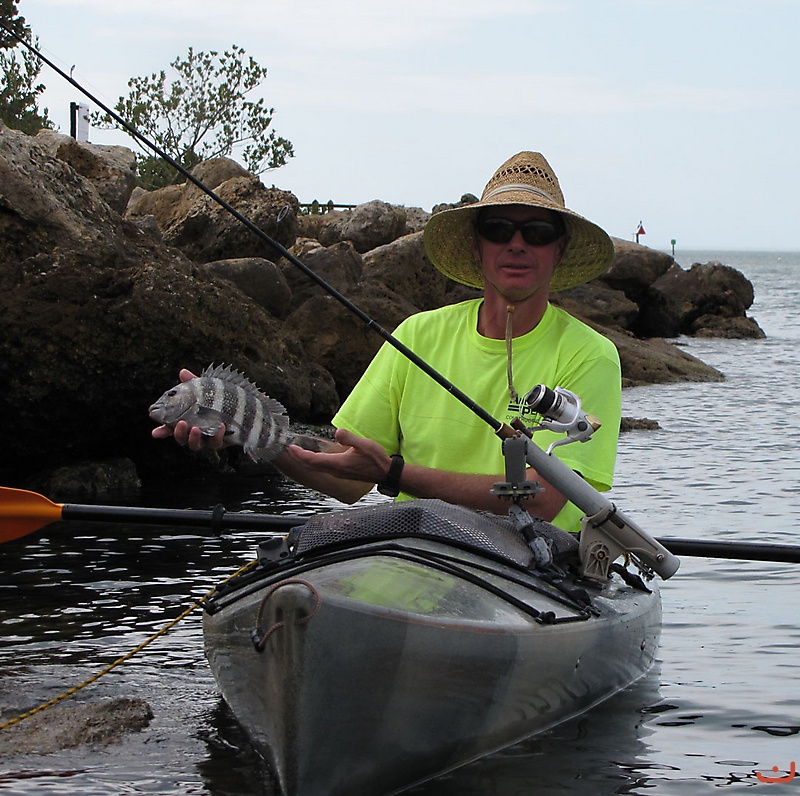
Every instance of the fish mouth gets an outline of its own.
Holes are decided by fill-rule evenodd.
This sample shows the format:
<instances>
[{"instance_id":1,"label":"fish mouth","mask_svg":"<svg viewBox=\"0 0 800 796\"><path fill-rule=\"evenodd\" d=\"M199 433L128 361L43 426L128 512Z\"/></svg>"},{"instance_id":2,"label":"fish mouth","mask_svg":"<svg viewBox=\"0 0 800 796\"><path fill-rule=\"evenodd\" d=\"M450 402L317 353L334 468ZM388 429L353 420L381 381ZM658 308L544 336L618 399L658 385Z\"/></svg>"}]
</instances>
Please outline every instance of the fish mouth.
<instances>
[{"instance_id":1,"label":"fish mouth","mask_svg":"<svg viewBox=\"0 0 800 796\"><path fill-rule=\"evenodd\" d=\"M148 414L150 418L157 422L164 422L164 418L165 414L164 407L158 404L152 404L148 410Z\"/></svg>"}]
</instances>

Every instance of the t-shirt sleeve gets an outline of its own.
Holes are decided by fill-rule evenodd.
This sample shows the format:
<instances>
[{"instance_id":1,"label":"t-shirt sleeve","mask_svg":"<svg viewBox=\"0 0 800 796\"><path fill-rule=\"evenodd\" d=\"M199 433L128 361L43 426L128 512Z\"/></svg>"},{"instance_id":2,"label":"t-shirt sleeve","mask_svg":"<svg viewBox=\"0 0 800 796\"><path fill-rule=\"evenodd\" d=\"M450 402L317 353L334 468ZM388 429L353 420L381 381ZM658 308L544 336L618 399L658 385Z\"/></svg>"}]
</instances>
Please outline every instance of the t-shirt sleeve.
<instances>
[{"instance_id":1,"label":"t-shirt sleeve","mask_svg":"<svg viewBox=\"0 0 800 796\"><path fill-rule=\"evenodd\" d=\"M389 455L397 453L400 447L400 433L398 408L404 374L406 370L406 361L390 343L384 343L334 417L331 423L338 428L344 428L362 437L371 439L381 444Z\"/></svg>"}]
</instances>

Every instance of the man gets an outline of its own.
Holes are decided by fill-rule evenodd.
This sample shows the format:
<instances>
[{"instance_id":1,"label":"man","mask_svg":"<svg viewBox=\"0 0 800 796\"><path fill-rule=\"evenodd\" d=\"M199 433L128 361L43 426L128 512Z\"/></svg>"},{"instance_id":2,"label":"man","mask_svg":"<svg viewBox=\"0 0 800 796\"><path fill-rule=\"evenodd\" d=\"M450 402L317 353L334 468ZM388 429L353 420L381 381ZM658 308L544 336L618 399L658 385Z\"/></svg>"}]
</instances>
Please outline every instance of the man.
<instances>
[{"instance_id":1,"label":"man","mask_svg":"<svg viewBox=\"0 0 800 796\"><path fill-rule=\"evenodd\" d=\"M519 397L538 384L569 389L582 397L584 409L604 423L589 442L557 447L556 455L599 490L611 488L620 416L620 369L617 351L610 341L549 303L550 292L584 283L609 269L614 248L606 232L567 208L556 177L546 160L539 153L521 152L506 161L488 183L479 202L433 215L424 229L426 255L437 268L454 281L484 289L484 297L409 317L394 331L397 338L499 420L509 422L525 411ZM505 479L501 443L491 428L389 344L383 346L333 420L340 449L320 454L289 445L274 463L287 476L348 503L356 501L378 484L387 494L399 494L399 499L436 498L477 509L505 513L509 504L489 492L494 483ZM531 513L571 531L579 531L581 511L529 467L527 477L544 488L525 503ZM222 446L222 433L209 439L179 423L174 430L176 440L193 448ZM550 431L535 432L533 440L544 447L554 440ZM153 436L167 436L174 431L160 427Z\"/></svg>"}]
</instances>

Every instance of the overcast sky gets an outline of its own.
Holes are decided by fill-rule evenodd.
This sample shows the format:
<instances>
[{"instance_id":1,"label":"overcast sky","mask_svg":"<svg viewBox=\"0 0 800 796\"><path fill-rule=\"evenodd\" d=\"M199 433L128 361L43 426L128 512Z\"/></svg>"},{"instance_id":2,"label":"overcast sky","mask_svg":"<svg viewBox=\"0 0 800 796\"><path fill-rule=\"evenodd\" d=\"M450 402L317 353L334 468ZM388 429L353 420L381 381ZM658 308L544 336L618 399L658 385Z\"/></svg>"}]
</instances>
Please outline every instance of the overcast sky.
<instances>
[{"instance_id":1,"label":"overcast sky","mask_svg":"<svg viewBox=\"0 0 800 796\"><path fill-rule=\"evenodd\" d=\"M479 194L497 166L516 151L540 150L557 172L569 207L601 225L612 235L630 240L641 219L646 233L640 242L658 249L708 249L800 250L800 167L798 135L800 128L800 0L301 0L135 0L20 0L19 7L48 57L112 107L127 90L127 80L163 69L189 49L221 51L236 43L270 72L260 91L275 110L274 129L293 143L296 156L286 167L261 175L264 183L292 191L301 202L359 203L375 199L430 210L435 203L457 201L464 192ZM69 103L86 99L45 65L39 77L47 87L42 104L63 132L69 132ZM121 134L92 130L93 143L132 143Z\"/></svg>"}]
</instances>

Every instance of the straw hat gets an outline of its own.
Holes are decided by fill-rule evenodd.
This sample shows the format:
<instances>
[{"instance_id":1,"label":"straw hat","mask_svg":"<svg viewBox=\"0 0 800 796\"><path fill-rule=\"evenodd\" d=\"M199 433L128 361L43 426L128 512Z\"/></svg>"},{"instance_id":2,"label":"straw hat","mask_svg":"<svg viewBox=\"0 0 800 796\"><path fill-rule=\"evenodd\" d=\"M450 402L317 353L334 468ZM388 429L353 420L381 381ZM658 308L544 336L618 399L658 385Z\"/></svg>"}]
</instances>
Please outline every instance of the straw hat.
<instances>
[{"instance_id":1,"label":"straw hat","mask_svg":"<svg viewBox=\"0 0 800 796\"><path fill-rule=\"evenodd\" d=\"M607 271L612 264L614 251L611 240L604 230L566 207L557 177L543 156L533 152L521 152L508 159L495 173L485 188L480 201L434 214L427 223L424 232L424 243L427 256L439 270L452 280L472 287L483 288L484 280L480 262L475 253L475 224L481 208L508 205L528 205L557 211L565 220L568 242L564 255L556 268L550 283L550 291L554 292L585 283Z\"/></svg>"}]
</instances>

